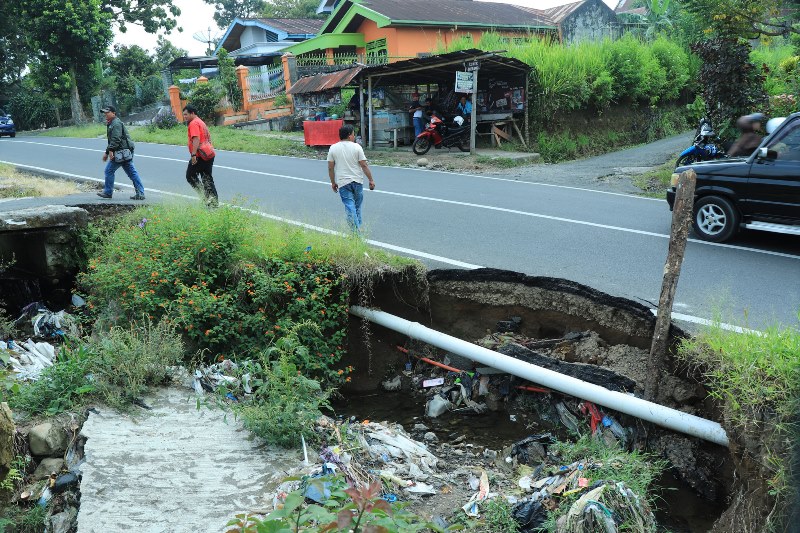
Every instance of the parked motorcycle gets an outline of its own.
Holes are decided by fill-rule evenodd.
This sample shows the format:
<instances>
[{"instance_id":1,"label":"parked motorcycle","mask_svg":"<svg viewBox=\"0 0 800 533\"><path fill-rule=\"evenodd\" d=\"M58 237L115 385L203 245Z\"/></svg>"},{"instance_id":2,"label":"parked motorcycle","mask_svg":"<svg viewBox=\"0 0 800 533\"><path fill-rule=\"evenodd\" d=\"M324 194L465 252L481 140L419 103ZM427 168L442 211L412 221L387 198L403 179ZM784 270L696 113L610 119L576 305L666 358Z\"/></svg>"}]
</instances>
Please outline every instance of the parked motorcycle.
<instances>
[{"instance_id":1,"label":"parked motorcycle","mask_svg":"<svg viewBox=\"0 0 800 533\"><path fill-rule=\"evenodd\" d=\"M412 146L413 152L418 155L423 155L427 153L432 145L437 149L444 147L448 148L457 147L462 151L467 153L470 149L470 129L468 125L465 126L463 117L458 116L453 119L454 126L448 127L443 119L434 114L431 117L430 123L426 125L425 130L418 135Z\"/></svg>"},{"instance_id":2,"label":"parked motorcycle","mask_svg":"<svg viewBox=\"0 0 800 533\"><path fill-rule=\"evenodd\" d=\"M700 122L693 144L682 152L676 162L676 166L688 165L696 162L722 158L727 156L720 143L720 139L713 130L713 127L708 119L703 118Z\"/></svg>"}]
</instances>

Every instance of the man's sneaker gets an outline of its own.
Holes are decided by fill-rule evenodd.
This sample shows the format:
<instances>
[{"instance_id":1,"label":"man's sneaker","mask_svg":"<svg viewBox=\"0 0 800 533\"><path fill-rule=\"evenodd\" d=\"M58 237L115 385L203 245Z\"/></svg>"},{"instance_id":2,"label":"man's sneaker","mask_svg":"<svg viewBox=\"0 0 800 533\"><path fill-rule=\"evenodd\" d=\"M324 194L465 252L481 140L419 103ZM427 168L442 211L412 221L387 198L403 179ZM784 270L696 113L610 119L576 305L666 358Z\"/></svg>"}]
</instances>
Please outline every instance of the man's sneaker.
<instances>
[{"instance_id":1,"label":"man's sneaker","mask_svg":"<svg viewBox=\"0 0 800 533\"><path fill-rule=\"evenodd\" d=\"M97 195L102 198L109 199L113 198L112 197L112 195L104 192L98 192Z\"/></svg>"},{"instance_id":2,"label":"man's sneaker","mask_svg":"<svg viewBox=\"0 0 800 533\"><path fill-rule=\"evenodd\" d=\"M131 200L145 200L145 195L136 193L138 194L135 195L130 197Z\"/></svg>"}]
</instances>

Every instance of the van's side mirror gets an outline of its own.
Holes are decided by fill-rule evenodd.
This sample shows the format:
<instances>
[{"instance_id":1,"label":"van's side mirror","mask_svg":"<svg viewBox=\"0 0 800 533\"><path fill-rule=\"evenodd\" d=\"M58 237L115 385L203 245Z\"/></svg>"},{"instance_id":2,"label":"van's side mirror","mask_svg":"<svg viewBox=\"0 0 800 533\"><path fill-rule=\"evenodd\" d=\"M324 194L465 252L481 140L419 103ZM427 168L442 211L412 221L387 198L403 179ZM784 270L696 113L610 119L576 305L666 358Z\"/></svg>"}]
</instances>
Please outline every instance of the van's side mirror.
<instances>
[{"instance_id":1,"label":"van's side mirror","mask_svg":"<svg viewBox=\"0 0 800 533\"><path fill-rule=\"evenodd\" d=\"M770 150L766 147L760 147L757 152L757 158L762 159L772 160L777 159L777 152L773 150Z\"/></svg>"}]
</instances>

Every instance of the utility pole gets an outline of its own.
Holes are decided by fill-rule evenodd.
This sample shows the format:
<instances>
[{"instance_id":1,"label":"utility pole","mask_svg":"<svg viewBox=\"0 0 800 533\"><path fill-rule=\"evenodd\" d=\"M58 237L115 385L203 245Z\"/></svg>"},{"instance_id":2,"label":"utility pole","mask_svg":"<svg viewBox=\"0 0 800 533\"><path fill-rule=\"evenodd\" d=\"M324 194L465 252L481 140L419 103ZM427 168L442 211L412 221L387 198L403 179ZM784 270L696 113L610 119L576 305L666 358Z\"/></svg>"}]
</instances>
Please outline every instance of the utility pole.
<instances>
[{"instance_id":1,"label":"utility pole","mask_svg":"<svg viewBox=\"0 0 800 533\"><path fill-rule=\"evenodd\" d=\"M672 309L679 276L681 269L692 218L694 196L696 185L696 173L690 169L681 173L678 183L673 211L671 231L656 321L644 387L644 398L649 401L655 401L658 391L658 384L666 363Z\"/></svg>"}]
</instances>

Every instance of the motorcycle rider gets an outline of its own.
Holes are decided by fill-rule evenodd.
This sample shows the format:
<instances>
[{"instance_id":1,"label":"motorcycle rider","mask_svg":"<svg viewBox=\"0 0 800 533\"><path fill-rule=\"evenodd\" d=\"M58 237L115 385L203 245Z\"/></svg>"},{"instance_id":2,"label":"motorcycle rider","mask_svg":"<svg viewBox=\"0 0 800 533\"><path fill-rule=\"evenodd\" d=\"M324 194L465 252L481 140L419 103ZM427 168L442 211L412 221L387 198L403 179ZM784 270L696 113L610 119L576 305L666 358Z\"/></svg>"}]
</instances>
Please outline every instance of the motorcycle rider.
<instances>
[{"instance_id":1,"label":"motorcycle rider","mask_svg":"<svg viewBox=\"0 0 800 533\"><path fill-rule=\"evenodd\" d=\"M745 157L751 155L761 143L763 137L760 133L765 116L761 113L755 113L743 116L737 119L736 125L741 134L738 140L733 144L727 154L732 157L741 156Z\"/></svg>"}]
</instances>

